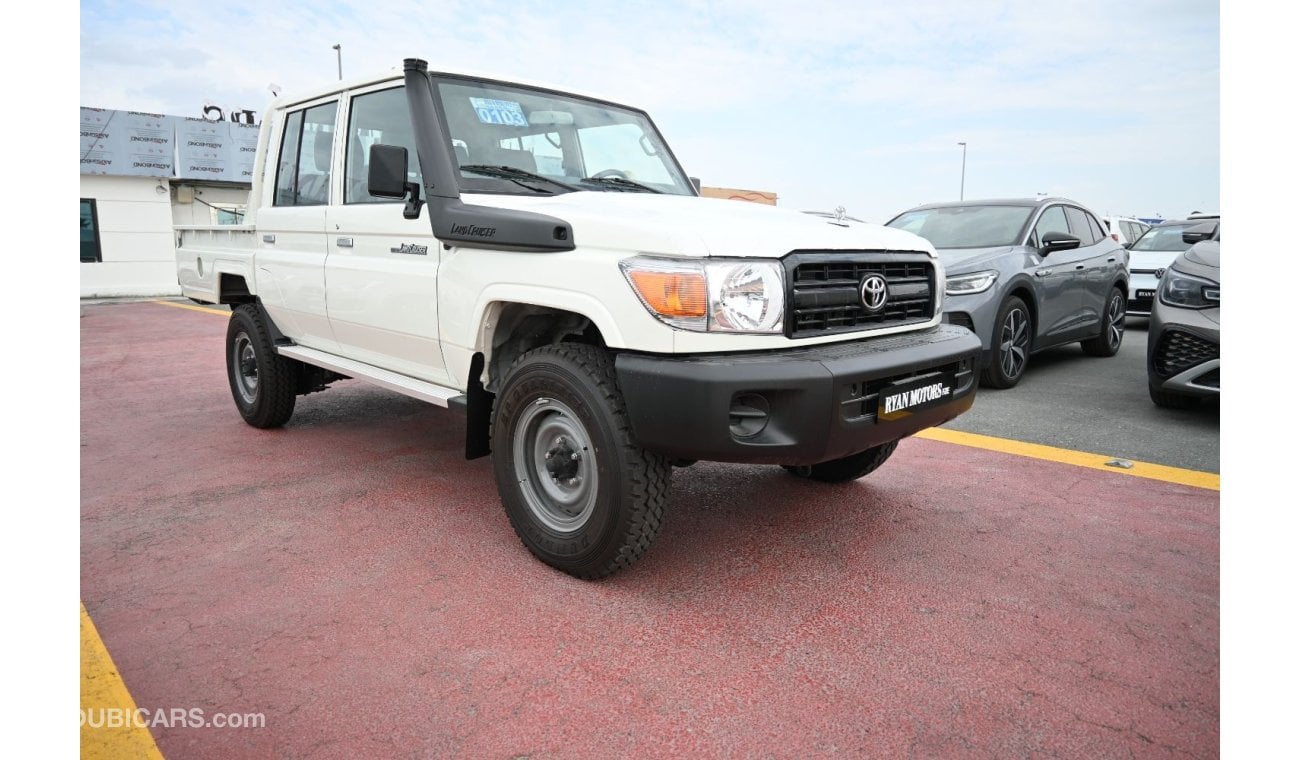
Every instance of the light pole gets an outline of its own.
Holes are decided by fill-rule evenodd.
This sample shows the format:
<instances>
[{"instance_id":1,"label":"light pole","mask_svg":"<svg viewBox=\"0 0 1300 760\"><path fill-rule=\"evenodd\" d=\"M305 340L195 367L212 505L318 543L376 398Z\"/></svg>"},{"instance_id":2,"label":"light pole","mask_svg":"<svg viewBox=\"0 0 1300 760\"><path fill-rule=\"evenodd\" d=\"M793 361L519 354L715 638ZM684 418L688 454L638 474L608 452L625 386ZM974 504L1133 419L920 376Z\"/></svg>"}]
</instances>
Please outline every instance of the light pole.
<instances>
[{"instance_id":1,"label":"light pole","mask_svg":"<svg viewBox=\"0 0 1300 760\"><path fill-rule=\"evenodd\" d=\"M341 50L341 43L335 44L331 47L337 52L338 72L338 77L341 82L342 78Z\"/></svg>"},{"instance_id":2,"label":"light pole","mask_svg":"<svg viewBox=\"0 0 1300 760\"><path fill-rule=\"evenodd\" d=\"M967 144L966 142L958 142L957 144L963 148L961 178L961 187L959 200L964 200L964 180L966 160Z\"/></svg>"}]
</instances>

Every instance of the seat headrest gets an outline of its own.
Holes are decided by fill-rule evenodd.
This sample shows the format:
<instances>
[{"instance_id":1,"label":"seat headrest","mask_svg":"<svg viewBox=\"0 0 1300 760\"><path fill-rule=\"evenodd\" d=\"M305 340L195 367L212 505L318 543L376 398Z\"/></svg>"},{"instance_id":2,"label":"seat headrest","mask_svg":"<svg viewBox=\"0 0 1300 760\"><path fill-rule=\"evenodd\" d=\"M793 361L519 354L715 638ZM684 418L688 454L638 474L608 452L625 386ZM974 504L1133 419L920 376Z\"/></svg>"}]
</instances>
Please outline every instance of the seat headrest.
<instances>
[{"instance_id":1,"label":"seat headrest","mask_svg":"<svg viewBox=\"0 0 1300 760\"><path fill-rule=\"evenodd\" d=\"M321 131L317 131L314 136L313 146L315 167L319 171L325 173L329 173L332 154L332 142L333 134Z\"/></svg>"}]
</instances>

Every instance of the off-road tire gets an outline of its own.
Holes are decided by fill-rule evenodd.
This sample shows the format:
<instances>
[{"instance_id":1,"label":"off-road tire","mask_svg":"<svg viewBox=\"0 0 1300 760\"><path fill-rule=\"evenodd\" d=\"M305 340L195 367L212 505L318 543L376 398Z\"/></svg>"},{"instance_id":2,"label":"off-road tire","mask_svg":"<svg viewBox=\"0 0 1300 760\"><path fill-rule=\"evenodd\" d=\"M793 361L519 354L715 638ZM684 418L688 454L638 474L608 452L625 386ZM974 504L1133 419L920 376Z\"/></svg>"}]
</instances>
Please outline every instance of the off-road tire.
<instances>
[{"instance_id":1,"label":"off-road tire","mask_svg":"<svg viewBox=\"0 0 1300 760\"><path fill-rule=\"evenodd\" d=\"M670 460L642 449L632 439L626 406L617 384L613 359L605 350L588 344L566 343L535 348L519 357L508 371L495 400L491 425L494 475L507 516L525 547L538 559L563 572L582 579L599 579L631 565L646 552L660 529L672 472ZM590 486L590 493L582 492L579 504L590 504L582 509L554 499L556 489L580 479L574 490ZM580 456L572 469L556 473L549 457L555 449L561 449L560 461ZM555 445L543 455L542 449Z\"/></svg>"},{"instance_id":2,"label":"off-road tire","mask_svg":"<svg viewBox=\"0 0 1300 760\"><path fill-rule=\"evenodd\" d=\"M897 440L845 457L805 467L783 465L784 469L796 476L828 483L842 483L858 479L872 473L888 460L897 447Z\"/></svg>"},{"instance_id":3,"label":"off-road tire","mask_svg":"<svg viewBox=\"0 0 1300 760\"><path fill-rule=\"evenodd\" d=\"M1099 334L1095 337L1081 342L1081 346L1084 352L1091 356L1108 357L1116 355L1121 346L1125 330L1126 308L1126 298L1122 290L1115 288L1109 294L1102 317L1102 322Z\"/></svg>"},{"instance_id":4,"label":"off-road tire","mask_svg":"<svg viewBox=\"0 0 1300 760\"><path fill-rule=\"evenodd\" d=\"M291 418L295 405L300 362L280 356L275 349L260 308L254 304L242 304L234 310L228 324L226 343L227 376L235 403L243 419L254 427L265 429L283 426ZM248 359L253 361L250 377Z\"/></svg>"},{"instance_id":5,"label":"off-road tire","mask_svg":"<svg viewBox=\"0 0 1300 760\"><path fill-rule=\"evenodd\" d=\"M1032 344L1033 321L1028 308L1022 299L1017 296L1009 296L1000 304L994 326L991 343L992 357L989 366L983 369L980 376L981 386L999 389L1008 389L1019 383L1026 369Z\"/></svg>"}]
</instances>

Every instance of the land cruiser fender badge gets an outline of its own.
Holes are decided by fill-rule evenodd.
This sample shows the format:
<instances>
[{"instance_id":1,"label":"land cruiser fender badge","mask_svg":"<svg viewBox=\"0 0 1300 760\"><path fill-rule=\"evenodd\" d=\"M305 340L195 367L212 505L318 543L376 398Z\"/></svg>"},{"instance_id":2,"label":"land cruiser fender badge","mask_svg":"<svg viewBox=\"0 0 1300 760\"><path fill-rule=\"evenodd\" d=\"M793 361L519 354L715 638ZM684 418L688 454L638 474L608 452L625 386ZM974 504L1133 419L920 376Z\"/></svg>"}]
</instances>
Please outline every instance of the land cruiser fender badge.
<instances>
[{"instance_id":1,"label":"land cruiser fender badge","mask_svg":"<svg viewBox=\"0 0 1300 760\"><path fill-rule=\"evenodd\" d=\"M861 302L867 311L873 313L880 311L885 306L888 296L888 290L885 278L878 274L870 274L863 278L860 284L859 293Z\"/></svg>"},{"instance_id":2,"label":"land cruiser fender badge","mask_svg":"<svg viewBox=\"0 0 1300 760\"><path fill-rule=\"evenodd\" d=\"M427 246L421 245L403 243L396 247L390 248L390 252L404 254L427 255Z\"/></svg>"}]
</instances>

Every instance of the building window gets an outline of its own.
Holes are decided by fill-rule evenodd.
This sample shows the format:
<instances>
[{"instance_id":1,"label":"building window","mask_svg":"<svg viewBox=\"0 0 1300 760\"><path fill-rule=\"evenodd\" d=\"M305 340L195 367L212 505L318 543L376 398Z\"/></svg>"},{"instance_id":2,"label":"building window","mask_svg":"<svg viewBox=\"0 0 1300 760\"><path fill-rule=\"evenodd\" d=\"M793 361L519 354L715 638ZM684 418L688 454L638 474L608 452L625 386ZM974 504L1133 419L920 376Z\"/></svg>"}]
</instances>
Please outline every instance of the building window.
<instances>
[{"instance_id":1,"label":"building window","mask_svg":"<svg viewBox=\"0 0 1300 760\"><path fill-rule=\"evenodd\" d=\"M80 261L84 263L91 262L102 262L102 257L96 204L95 200L82 198L80 202L81 206L81 223L80 238L81 244Z\"/></svg>"}]
</instances>

